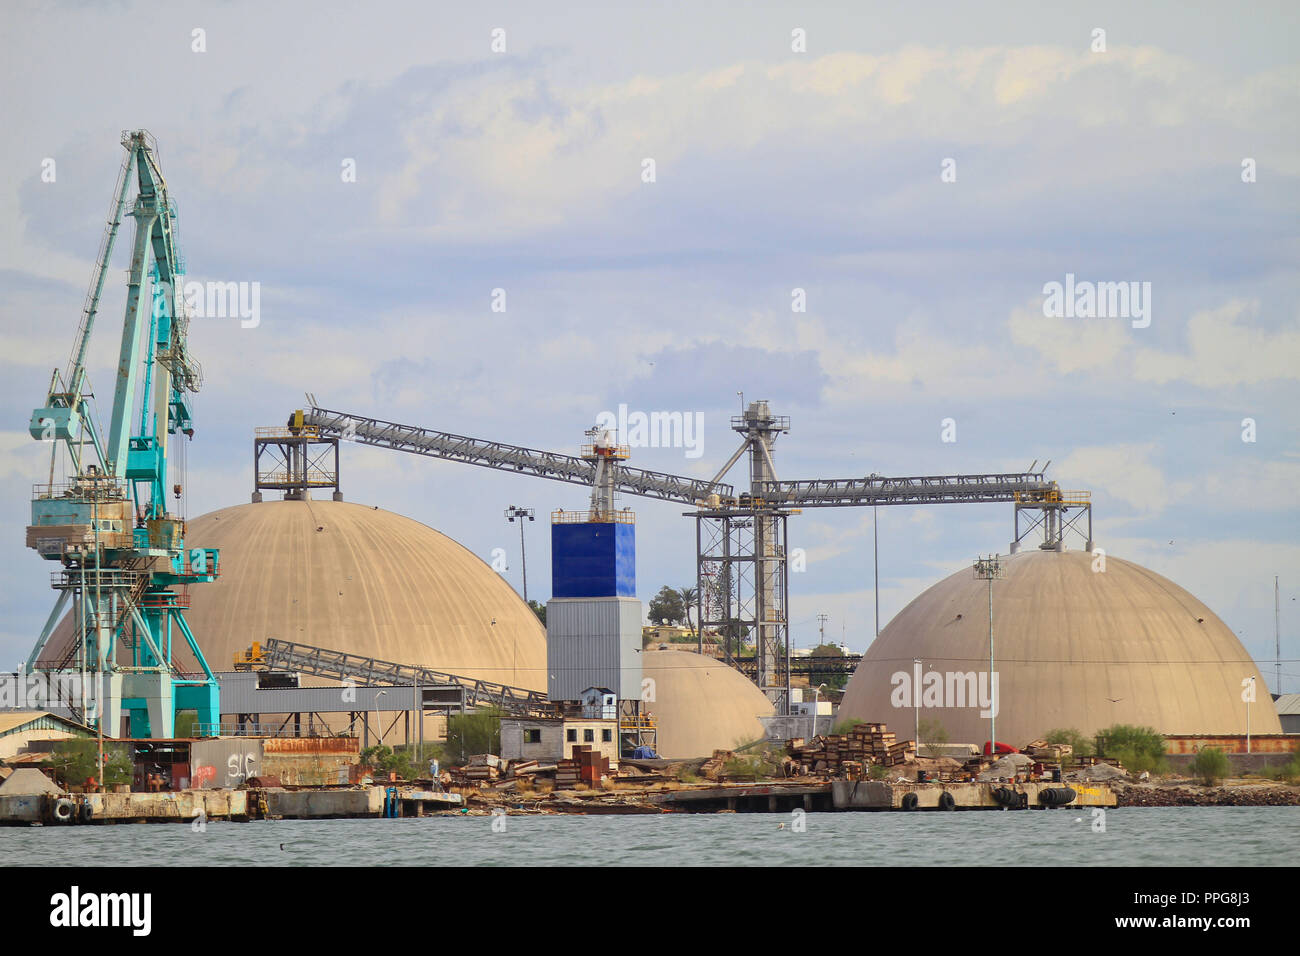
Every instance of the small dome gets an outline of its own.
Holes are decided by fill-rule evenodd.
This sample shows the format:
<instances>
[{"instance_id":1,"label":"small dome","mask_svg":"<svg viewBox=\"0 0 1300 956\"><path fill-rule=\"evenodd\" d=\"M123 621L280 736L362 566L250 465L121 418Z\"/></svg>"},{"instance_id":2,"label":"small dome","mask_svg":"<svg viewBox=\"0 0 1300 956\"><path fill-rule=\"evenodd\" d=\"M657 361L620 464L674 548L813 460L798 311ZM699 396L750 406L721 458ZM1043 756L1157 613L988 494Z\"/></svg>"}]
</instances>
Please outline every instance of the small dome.
<instances>
[{"instance_id":1,"label":"small dome","mask_svg":"<svg viewBox=\"0 0 1300 956\"><path fill-rule=\"evenodd\" d=\"M1233 632L1199 600L1169 580L1134 563L1107 555L1105 572L1094 572L1091 553L1034 550L1005 557L1006 578L993 581L994 652L1000 705L995 716L998 740L1019 747L1055 728L1072 728L1088 736L1113 724L1145 725L1165 734L1245 734L1248 714L1242 698L1243 678L1256 678L1256 701L1250 705L1250 730L1263 735L1282 731L1261 673ZM968 567L927 589L893 619L867 651L848 684L838 717L887 722L901 737L912 737L916 713L911 704L899 707L895 674L913 675L915 658L923 661L924 672L988 674L988 585ZM978 706L955 707L950 697L943 707L921 707L920 719L941 722L951 742L982 744L989 738L989 722Z\"/></svg>"},{"instance_id":2,"label":"small dome","mask_svg":"<svg viewBox=\"0 0 1300 956\"><path fill-rule=\"evenodd\" d=\"M668 759L685 759L711 755L715 749L731 749L764 737L764 728L758 717L773 715L773 706L758 687L733 668L712 658L690 652L670 650L645 650L643 654L643 677L653 679L655 700L645 706L658 720L658 752Z\"/></svg>"}]
</instances>

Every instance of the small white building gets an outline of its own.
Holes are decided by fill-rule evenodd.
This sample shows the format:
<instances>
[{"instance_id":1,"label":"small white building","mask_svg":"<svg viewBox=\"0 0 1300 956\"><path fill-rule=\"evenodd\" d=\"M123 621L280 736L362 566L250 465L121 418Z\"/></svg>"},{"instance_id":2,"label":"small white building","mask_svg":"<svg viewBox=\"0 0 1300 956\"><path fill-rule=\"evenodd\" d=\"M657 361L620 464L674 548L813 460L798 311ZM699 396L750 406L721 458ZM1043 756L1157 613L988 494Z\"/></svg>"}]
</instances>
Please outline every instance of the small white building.
<instances>
[{"instance_id":1,"label":"small white building","mask_svg":"<svg viewBox=\"0 0 1300 956\"><path fill-rule=\"evenodd\" d=\"M617 769L619 748L617 719L577 716L548 718L503 718L501 722L501 757L507 760L537 760L548 764L563 759L571 759L574 748L581 745L589 746L609 760L611 768Z\"/></svg>"}]
</instances>

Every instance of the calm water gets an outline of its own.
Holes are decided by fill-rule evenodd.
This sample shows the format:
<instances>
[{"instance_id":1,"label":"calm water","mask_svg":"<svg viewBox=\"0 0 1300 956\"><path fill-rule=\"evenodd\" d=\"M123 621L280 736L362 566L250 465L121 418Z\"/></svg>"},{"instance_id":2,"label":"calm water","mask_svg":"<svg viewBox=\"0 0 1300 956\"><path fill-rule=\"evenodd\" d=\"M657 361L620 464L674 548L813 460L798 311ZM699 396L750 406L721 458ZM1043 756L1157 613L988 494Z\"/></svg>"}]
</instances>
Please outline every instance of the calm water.
<instances>
[{"instance_id":1,"label":"calm water","mask_svg":"<svg viewBox=\"0 0 1300 956\"><path fill-rule=\"evenodd\" d=\"M0 828L0 860L5 864L270 866L373 865L739 865L877 864L882 865L1295 865L1300 858L1300 808L1131 808L1106 811L1106 833L1092 832L1089 811L808 814L806 832L792 832L785 814L633 816L542 816L505 818L506 832L493 832L490 817L439 817L386 820L211 822L202 834L181 823L57 828Z\"/></svg>"}]
</instances>

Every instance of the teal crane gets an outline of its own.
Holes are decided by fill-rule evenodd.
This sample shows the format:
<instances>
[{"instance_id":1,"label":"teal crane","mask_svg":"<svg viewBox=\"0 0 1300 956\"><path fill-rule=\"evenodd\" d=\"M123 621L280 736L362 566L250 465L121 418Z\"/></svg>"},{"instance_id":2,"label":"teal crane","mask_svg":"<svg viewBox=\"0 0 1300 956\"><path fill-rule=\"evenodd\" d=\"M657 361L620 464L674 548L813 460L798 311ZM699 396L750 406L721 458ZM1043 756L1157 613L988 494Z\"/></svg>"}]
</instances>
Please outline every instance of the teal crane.
<instances>
[{"instance_id":1,"label":"teal crane","mask_svg":"<svg viewBox=\"0 0 1300 956\"><path fill-rule=\"evenodd\" d=\"M200 727L215 727L219 720L219 685L186 621L189 585L215 581L220 567L217 549L186 548L184 519L168 510L169 437L194 435L190 396L202 387L202 370L189 353L183 262L178 245L175 208L158 164L156 140L145 130L123 132L121 142L126 151L69 362L63 372L55 368L44 404L32 412L29 434L51 445L49 482L35 486L26 544L62 568L51 576L58 598L25 665L28 672L47 671L53 687L77 689L64 701L107 736L173 737L177 712L193 709ZM126 305L109 428L105 435L97 421L86 369L86 357L117 234L125 214L135 220ZM183 639L200 671L183 673L172 652ZM66 453L67 480L55 482L60 449ZM178 502L184 485L177 480L171 488ZM133 203L126 204L133 181L137 187Z\"/></svg>"}]
</instances>

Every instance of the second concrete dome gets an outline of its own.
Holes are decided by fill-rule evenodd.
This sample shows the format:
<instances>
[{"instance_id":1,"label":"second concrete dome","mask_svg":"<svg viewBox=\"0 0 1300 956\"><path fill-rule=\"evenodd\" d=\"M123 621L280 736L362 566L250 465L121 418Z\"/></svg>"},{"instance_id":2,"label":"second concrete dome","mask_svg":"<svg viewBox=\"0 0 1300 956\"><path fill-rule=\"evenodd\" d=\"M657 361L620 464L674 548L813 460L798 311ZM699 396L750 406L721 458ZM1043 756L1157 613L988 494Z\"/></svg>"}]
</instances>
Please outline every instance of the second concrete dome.
<instances>
[{"instance_id":1,"label":"second concrete dome","mask_svg":"<svg viewBox=\"0 0 1300 956\"><path fill-rule=\"evenodd\" d=\"M668 759L685 759L711 755L715 749L731 749L764 737L764 728L758 717L773 715L773 707L758 687L733 668L712 658L690 652L670 650L644 650L643 655L643 676L654 681L654 700L645 706L658 720L658 752Z\"/></svg>"}]
</instances>

